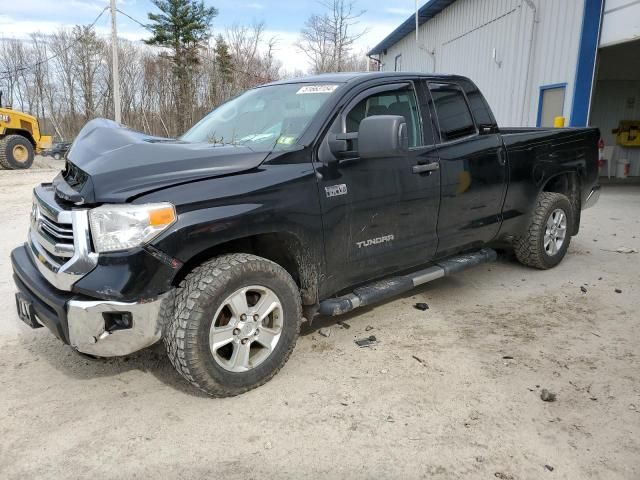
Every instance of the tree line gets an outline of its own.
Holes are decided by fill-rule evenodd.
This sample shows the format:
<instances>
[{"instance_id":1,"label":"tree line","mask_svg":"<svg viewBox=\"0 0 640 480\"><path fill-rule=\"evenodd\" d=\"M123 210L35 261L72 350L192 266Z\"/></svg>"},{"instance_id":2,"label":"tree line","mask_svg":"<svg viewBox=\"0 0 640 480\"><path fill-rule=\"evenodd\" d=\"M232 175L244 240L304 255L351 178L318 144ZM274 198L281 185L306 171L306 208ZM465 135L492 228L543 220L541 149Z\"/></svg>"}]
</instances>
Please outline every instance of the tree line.
<instances>
[{"instance_id":1,"label":"tree line","mask_svg":"<svg viewBox=\"0 0 640 480\"><path fill-rule=\"evenodd\" d=\"M249 26L235 25L214 36L210 28L218 10L205 6L201 0L152 0L160 13L149 13L149 23L144 26L151 31L151 37L142 43L118 39L120 88L123 125L154 135L173 137L179 135L217 105L248 88L287 76L300 76L303 72L286 72L275 56L279 39L266 36L264 22ZM36 116L42 124L43 130L54 135L59 140L73 138L87 121L97 117L113 118L112 49L111 41L98 36L91 26L77 26L70 30L61 29L54 34L31 33L28 40L8 39L0 40L0 89L4 93L3 104ZM357 35L348 30L356 25L353 3L345 0L332 0L321 5L327 10L323 15L311 15L301 32L298 48L310 58L310 72L365 70L364 55L356 55L352 49ZM317 52L318 38L323 35L323 51ZM320 29L311 35L314 25L320 25Z\"/></svg>"}]
</instances>

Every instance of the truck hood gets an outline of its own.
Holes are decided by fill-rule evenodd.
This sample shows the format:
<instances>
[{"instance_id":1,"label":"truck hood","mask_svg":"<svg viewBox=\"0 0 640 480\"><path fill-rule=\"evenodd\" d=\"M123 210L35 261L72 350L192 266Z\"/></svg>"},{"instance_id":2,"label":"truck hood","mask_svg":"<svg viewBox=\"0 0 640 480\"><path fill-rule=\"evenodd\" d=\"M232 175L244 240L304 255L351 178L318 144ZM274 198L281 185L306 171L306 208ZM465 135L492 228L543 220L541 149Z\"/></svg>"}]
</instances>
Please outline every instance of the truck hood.
<instances>
[{"instance_id":1,"label":"truck hood","mask_svg":"<svg viewBox=\"0 0 640 480\"><path fill-rule=\"evenodd\" d=\"M80 132L67 155L67 168L52 181L59 197L77 204L110 203L122 203L135 196L173 185L245 171L258 167L267 156L269 152L256 152L245 146L226 145L202 143L197 144L182 142L178 140L151 136L123 127L115 122L105 119L96 119L87 123Z\"/></svg>"}]
</instances>

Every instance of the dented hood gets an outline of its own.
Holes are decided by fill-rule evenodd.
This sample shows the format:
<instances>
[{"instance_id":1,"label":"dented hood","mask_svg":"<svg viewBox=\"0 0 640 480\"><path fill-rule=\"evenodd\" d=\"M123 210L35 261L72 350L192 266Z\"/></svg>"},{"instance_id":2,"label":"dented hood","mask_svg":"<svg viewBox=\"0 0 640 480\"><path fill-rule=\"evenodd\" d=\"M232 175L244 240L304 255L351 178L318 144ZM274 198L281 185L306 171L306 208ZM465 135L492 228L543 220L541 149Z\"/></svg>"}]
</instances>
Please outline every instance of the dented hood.
<instances>
[{"instance_id":1,"label":"dented hood","mask_svg":"<svg viewBox=\"0 0 640 480\"><path fill-rule=\"evenodd\" d=\"M110 202L119 203L149 191L202 179L241 172L258 167L267 156L269 152L256 152L245 146L225 145L202 143L197 144L182 142L178 140L150 136L124 127L110 120L96 119L86 124L77 137L67 155L67 167L53 181L58 196L78 204L86 204Z\"/></svg>"}]
</instances>

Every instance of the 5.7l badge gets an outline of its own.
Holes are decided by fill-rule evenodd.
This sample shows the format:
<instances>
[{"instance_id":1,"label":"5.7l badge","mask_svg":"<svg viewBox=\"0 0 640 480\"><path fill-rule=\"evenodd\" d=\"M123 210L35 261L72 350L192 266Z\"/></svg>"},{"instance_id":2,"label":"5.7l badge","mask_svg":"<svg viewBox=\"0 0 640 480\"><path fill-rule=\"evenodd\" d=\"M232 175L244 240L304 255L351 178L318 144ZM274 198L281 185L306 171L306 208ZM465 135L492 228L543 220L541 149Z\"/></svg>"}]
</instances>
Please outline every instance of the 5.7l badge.
<instances>
[{"instance_id":1,"label":"5.7l badge","mask_svg":"<svg viewBox=\"0 0 640 480\"><path fill-rule=\"evenodd\" d=\"M329 198L342 195L346 195L348 193L346 184L337 184L339 185L325 186L326 197Z\"/></svg>"}]
</instances>

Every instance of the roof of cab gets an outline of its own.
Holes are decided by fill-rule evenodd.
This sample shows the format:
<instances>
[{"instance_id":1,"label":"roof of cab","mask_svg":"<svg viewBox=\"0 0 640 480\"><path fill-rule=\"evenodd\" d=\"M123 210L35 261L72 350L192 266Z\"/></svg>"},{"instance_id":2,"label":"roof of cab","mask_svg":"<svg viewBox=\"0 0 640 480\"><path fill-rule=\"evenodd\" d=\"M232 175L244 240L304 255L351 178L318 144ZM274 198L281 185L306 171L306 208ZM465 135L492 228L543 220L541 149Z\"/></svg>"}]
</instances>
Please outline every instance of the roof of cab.
<instances>
[{"instance_id":1,"label":"roof of cab","mask_svg":"<svg viewBox=\"0 0 640 480\"><path fill-rule=\"evenodd\" d=\"M279 80L274 82L269 83L266 85L292 84L299 83L357 83L380 78L392 78L396 77L401 78L411 77L432 78L442 79L447 78L452 80L456 79L465 78L457 75L441 74L429 74L417 72L383 72L378 71L374 72L350 72L328 73L314 75L303 77Z\"/></svg>"}]
</instances>

